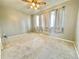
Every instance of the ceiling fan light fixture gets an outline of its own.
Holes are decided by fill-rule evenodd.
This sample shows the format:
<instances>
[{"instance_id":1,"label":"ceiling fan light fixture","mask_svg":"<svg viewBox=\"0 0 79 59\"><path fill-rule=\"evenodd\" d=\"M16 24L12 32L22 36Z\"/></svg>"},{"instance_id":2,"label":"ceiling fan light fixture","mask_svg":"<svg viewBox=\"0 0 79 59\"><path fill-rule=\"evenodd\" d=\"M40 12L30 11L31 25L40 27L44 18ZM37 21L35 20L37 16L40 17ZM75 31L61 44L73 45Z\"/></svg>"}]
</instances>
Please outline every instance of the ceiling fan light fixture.
<instances>
[{"instance_id":1,"label":"ceiling fan light fixture","mask_svg":"<svg viewBox=\"0 0 79 59\"><path fill-rule=\"evenodd\" d=\"M33 1L32 6L35 6L35 3Z\"/></svg>"},{"instance_id":2,"label":"ceiling fan light fixture","mask_svg":"<svg viewBox=\"0 0 79 59\"><path fill-rule=\"evenodd\" d=\"M33 6L30 6L30 8L33 8Z\"/></svg>"},{"instance_id":3,"label":"ceiling fan light fixture","mask_svg":"<svg viewBox=\"0 0 79 59\"><path fill-rule=\"evenodd\" d=\"M39 4L36 5L39 9L40 5Z\"/></svg>"},{"instance_id":4,"label":"ceiling fan light fixture","mask_svg":"<svg viewBox=\"0 0 79 59\"><path fill-rule=\"evenodd\" d=\"M39 8L35 7L33 8L36 10Z\"/></svg>"},{"instance_id":5,"label":"ceiling fan light fixture","mask_svg":"<svg viewBox=\"0 0 79 59\"><path fill-rule=\"evenodd\" d=\"M37 0L30 0L32 1L26 0L22 0L30 4L30 8L35 9L36 10L40 8L40 6L45 5L46 5L46 2L40 2Z\"/></svg>"}]
</instances>

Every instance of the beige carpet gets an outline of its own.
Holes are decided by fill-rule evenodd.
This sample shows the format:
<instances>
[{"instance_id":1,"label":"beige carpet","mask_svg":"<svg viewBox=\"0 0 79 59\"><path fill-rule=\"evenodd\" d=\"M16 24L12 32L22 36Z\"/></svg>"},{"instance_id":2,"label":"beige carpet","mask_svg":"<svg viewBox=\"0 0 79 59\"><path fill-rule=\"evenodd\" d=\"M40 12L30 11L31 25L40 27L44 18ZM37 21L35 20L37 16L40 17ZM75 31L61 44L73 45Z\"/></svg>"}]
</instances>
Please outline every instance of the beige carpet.
<instances>
[{"instance_id":1,"label":"beige carpet","mask_svg":"<svg viewBox=\"0 0 79 59\"><path fill-rule=\"evenodd\" d=\"M1 53L2 58L0 59L78 59L78 58L73 45L72 43L65 42L65 41L54 38L51 38L48 36L40 34L21 34L23 35L18 35L11 37L10 37L6 40L8 40L6 43L5 48L6 49L2 50L2 55Z\"/></svg>"}]
</instances>

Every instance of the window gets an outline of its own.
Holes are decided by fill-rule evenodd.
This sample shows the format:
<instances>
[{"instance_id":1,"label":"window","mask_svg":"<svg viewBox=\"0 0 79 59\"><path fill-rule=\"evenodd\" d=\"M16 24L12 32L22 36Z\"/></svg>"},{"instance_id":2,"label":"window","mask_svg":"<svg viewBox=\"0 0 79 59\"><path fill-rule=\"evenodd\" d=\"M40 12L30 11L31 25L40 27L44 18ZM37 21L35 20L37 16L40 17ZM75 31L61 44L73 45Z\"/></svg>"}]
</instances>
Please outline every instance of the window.
<instances>
[{"instance_id":1,"label":"window","mask_svg":"<svg viewBox=\"0 0 79 59\"><path fill-rule=\"evenodd\" d=\"M54 27L55 23L56 11L52 11L51 14L50 25L50 27Z\"/></svg>"},{"instance_id":2,"label":"window","mask_svg":"<svg viewBox=\"0 0 79 59\"><path fill-rule=\"evenodd\" d=\"M49 12L44 14L38 15L34 15L34 20L35 20L34 22L35 26L34 24L35 29L40 31L41 30L48 31L52 32L61 33L64 31L64 13L65 15L64 11L65 13L65 8L63 7L64 8L59 8L55 10L51 11L51 13L49 13Z\"/></svg>"},{"instance_id":3,"label":"window","mask_svg":"<svg viewBox=\"0 0 79 59\"><path fill-rule=\"evenodd\" d=\"M40 18L41 22L41 26L44 27L45 27L45 21L43 13L41 16L41 20Z\"/></svg>"},{"instance_id":4,"label":"window","mask_svg":"<svg viewBox=\"0 0 79 59\"><path fill-rule=\"evenodd\" d=\"M51 12L50 17L51 15L50 20L50 30L55 32L60 33L64 31L64 15L65 9L63 8L65 7L61 8L55 10Z\"/></svg>"},{"instance_id":5,"label":"window","mask_svg":"<svg viewBox=\"0 0 79 59\"><path fill-rule=\"evenodd\" d=\"M36 15L35 19L36 17L36 24L35 24L38 28L39 26L39 15Z\"/></svg>"},{"instance_id":6,"label":"window","mask_svg":"<svg viewBox=\"0 0 79 59\"><path fill-rule=\"evenodd\" d=\"M55 28L55 32L60 33L64 32L64 18L65 20L64 16L65 12L64 14L65 10L64 7L62 8L60 8L56 10L56 17Z\"/></svg>"},{"instance_id":7,"label":"window","mask_svg":"<svg viewBox=\"0 0 79 59\"><path fill-rule=\"evenodd\" d=\"M65 8L63 6L62 13L62 32L64 32L64 26L65 14Z\"/></svg>"}]
</instances>

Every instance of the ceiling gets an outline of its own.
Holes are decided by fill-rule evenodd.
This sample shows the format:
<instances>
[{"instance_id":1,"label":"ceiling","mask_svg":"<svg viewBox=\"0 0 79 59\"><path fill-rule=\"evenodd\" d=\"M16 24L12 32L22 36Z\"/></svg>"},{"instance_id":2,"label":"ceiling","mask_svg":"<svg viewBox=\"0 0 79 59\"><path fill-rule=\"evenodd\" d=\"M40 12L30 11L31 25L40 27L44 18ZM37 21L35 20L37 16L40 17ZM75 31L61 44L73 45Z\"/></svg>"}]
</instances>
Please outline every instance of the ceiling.
<instances>
[{"instance_id":1,"label":"ceiling","mask_svg":"<svg viewBox=\"0 0 79 59\"><path fill-rule=\"evenodd\" d=\"M24 12L28 14L33 14L39 12L40 10L44 10L50 8L55 5L61 3L66 2L64 1L69 1L67 0L37 0L40 1L44 1L48 4L47 5L42 7L38 10L34 10L29 8L27 4L28 3L26 3L21 0L0 0L0 9L2 7L9 8L13 8L20 11Z\"/></svg>"}]
</instances>

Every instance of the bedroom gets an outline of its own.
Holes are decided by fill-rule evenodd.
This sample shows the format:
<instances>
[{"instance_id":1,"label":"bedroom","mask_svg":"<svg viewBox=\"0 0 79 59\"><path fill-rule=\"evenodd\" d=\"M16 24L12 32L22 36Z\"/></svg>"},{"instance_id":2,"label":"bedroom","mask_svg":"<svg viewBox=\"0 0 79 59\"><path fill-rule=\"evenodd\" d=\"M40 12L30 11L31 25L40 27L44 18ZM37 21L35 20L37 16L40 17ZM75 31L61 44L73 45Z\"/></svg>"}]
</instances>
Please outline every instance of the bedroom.
<instances>
[{"instance_id":1,"label":"bedroom","mask_svg":"<svg viewBox=\"0 0 79 59\"><path fill-rule=\"evenodd\" d=\"M79 43L79 14L79 1L77 0L34 0L34 1L41 2L45 2L44 5L38 5L41 6L37 9L33 8L29 5L28 1L32 1L32 0L0 0L0 33L2 45L1 50L1 59L78 59Z\"/></svg>"}]
</instances>

